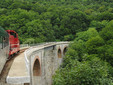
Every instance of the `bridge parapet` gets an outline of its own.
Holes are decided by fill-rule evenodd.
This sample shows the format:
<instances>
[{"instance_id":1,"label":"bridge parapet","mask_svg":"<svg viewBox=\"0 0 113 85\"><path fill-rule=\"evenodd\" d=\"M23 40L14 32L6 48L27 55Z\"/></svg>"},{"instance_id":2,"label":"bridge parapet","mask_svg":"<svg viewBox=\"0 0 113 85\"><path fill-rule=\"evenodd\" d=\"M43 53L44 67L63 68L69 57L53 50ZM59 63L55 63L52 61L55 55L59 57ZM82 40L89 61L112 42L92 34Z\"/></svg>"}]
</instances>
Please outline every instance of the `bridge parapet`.
<instances>
[{"instance_id":1,"label":"bridge parapet","mask_svg":"<svg viewBox=\"0 0 113 85\"><path fill-rule=\"evenodd\" d=\"M69 44L71 42L66 41L64 42L50 42L42 43L35 45L34 45L28 49L27 50L26 49L24 53L25 57L26 65L28 65L27 68L29 69L29 58L33 53L35 51L39 50L52 46L54 46L62 44Z\"/></svg>"},{"instance_id":2,"label":"bridge parapet","mask_svg":"<svg viewBox=\"0 0 113 85\"><path fill-rule=\"evenodd\" d=\"M38 46L34 45L25 51L24 54L20 55L20 57L17 57L11 69L12 69L9 73L9 76L7 78L7 82L14 84L17 83L19 84L24 83L30 83L30 85L52 85L52 76L55 72L56 70L61 64L63 60L63 58L65 55L66 49L68 46L70 42L50 42L48 43L39 44L37 45ZM16 75L19 71L20 69L21 73L20 73L16 76L14 76L14 72ZM18 67L20 67L16 69L18 70L15 70L16 63L17 65L18 63ZM12 71L13 70L13 73Z\"/></svg>"},{"instance_id":3,"label":"bridge parapet","mask_svg":"<svg viewBox=\"0 0 113 85\"><path fill-rule=\"evenodd\" d=\"M30 81L32 84L32 85L36 85L37 81L39 81L37 82L41 84L39 85L50 85L52 82L52 76L55 72L55 71L61 64L63 59L64 53L63 53L65 48L68 47L69 42L47 42L49 43L45 43L35 46L31 47L27 50L26 50L24 54L25 54L25 59L26 65L30 78L31 78ZM37 68L36 70L35 64L37 64ZM40 72L39 73L39 74L36 73ZM40 81L43 80L43 82ZM36 74L38 75L35 75Z\"/></svg>"}]
</instances>

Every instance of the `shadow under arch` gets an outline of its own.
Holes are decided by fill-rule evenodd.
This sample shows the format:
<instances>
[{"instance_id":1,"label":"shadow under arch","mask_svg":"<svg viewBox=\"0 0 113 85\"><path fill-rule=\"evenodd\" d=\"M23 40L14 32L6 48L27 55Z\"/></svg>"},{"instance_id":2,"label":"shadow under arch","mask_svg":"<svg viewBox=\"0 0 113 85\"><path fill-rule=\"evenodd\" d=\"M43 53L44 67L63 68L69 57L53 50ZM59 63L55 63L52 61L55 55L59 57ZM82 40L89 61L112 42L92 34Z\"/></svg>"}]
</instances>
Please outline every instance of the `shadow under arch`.
<instances>
[{"instance_id":1,"label":"shadow under arch","mask_svg":"<svg viewBox=\"0 0 113 85\"><path fill-rule=\"evenodd\" d=\"M41 65L39 57L35 57L33 66L32 71L33 69L33 74L32 81L32 85L35 85L40 84L41 80Z\"/></svg>"},{"instance_id":2,"label":"shadow under arch","mask_svg":"<svg viewBox=\"0 0 113 85\"><path fill-rule=\"evenodd\" d=\"M67 47L65 47L63 51L63 55L65 56L67 51Z\"/></svg>"},{"instance_id":3,"label":"shadow under arch","mask_svg":"<svg viewBox=\"0 0 113 85\"><path fill-rule=\"evenodd\" d=\"M58 50L58 58L62 58L62 55L60 47Z\"/></svg>"},{"instance_id":4,"label":"shadow under arch","mask_svg":"<svg viewBox=\"0 0 113 85\"><path fill-rule=\"evenodd\" d=\"M40 63L38 59L36 59L33 66L33 76L40 76L41 74L41 70Z\"/></svg>"}]
</instances>

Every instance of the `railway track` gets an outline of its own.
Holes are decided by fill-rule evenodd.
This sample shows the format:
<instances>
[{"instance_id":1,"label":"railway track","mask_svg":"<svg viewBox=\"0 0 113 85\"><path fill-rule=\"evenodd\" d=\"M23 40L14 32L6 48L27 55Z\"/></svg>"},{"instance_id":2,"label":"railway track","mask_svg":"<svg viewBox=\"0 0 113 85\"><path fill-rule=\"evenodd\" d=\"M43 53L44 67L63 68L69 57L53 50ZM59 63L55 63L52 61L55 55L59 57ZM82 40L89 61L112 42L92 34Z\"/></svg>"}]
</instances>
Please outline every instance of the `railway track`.
<instances>
[{"instance_id":1,"label":"railway track","mask_svg":"<svg viewBox=\"0 0 113 85\"><path fill-rule=\"evenodd\" d=\"M19 56L17 55L19 55L24 52L27 48L20 50L20 52L19 53L14 55L13 57L8 60L7 61L0 75L0 85L16 85L14 84L8 84L6 83L6 79L10 69L15 58ZM22 84L15 84L18 85L24 85Z\"/></svg>"}]
</instances>

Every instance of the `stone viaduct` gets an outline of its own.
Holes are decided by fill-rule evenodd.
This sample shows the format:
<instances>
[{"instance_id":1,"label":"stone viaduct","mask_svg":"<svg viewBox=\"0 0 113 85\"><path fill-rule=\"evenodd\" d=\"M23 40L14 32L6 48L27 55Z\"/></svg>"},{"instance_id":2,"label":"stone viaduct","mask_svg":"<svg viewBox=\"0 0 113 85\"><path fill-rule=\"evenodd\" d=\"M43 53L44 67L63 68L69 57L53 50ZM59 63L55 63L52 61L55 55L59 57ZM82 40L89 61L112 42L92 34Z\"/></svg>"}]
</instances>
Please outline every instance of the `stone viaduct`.
<instances>
[{"instance_id":1,"label":"stone viaduct","mask_svg":"<svg viewBox=\"0 0 113 85\"><path fill-rule=\"evenodd\" d=\"M25 51L21 56L25 56L23 57L18 57L17 60L14 61L15 64L13 64L11 70L10 70L6 80L10 85L16 84L21 85L52 85L52 77L55 72L61 64L63 61L63 57L65 57L65 53L69 44L69 42L50 42L52 43L47 43L35 46L33 46L26 50ZM15 74L19 73L18 74L18 75Z\"/></svg>"}]
</instances>

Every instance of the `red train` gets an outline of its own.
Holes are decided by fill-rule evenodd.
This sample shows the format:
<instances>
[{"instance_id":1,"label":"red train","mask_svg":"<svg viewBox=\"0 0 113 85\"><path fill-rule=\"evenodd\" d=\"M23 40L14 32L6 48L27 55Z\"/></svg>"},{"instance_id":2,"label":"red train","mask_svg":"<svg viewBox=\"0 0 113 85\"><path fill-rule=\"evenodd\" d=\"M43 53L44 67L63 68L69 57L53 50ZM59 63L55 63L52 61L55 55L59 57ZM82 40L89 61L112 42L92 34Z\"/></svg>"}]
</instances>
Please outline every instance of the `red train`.
<instances>
[{"instance_id":1,"label":"red train","mask_svg":"<svg viewBox=\"0 0 113 85\"><path fill-rule=\"evenodd\" d=\"M20 50L20 46L19 42L18 35L15 31L11 30L7 30L5 31L0 25L0 74L2 70L7 60L7 59L11 58L12 55L19 52Z\"/></svg>"},{"instance_id":2,"label":"red train","mask_svg":"<svg viewBox=\"0 0 113 85\"><path fill-rule=\"evenodd\" d=\"M15 31L11 30L6 30L9 35L9 45L10 49L9 52L9 56L10 56L19 52L20 50L20 46L19 42L20 44L18 37L18 35Z\"/></svg>"}]
</instances>

